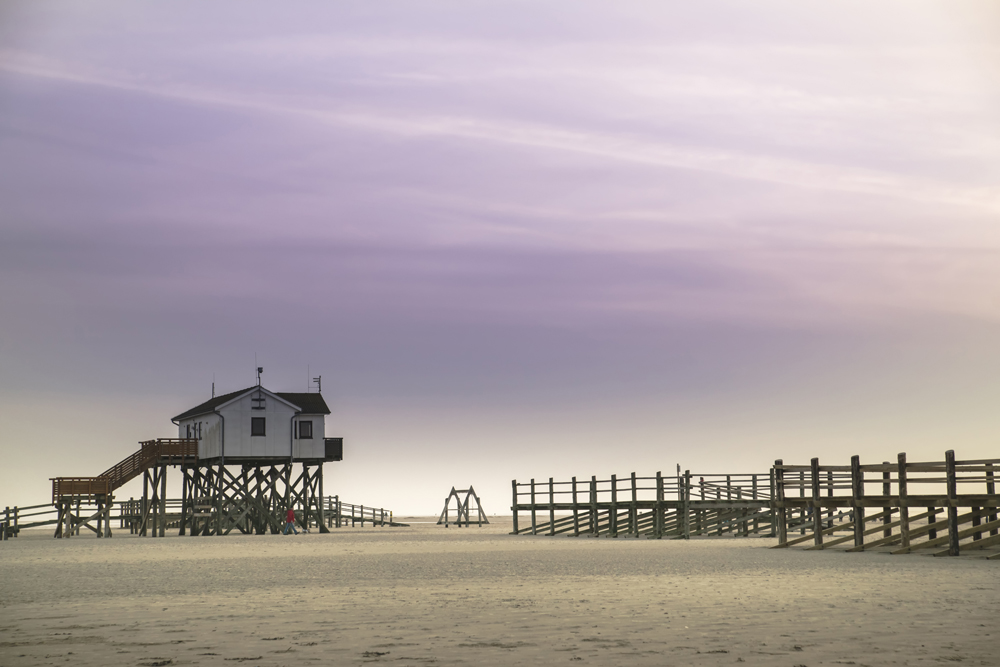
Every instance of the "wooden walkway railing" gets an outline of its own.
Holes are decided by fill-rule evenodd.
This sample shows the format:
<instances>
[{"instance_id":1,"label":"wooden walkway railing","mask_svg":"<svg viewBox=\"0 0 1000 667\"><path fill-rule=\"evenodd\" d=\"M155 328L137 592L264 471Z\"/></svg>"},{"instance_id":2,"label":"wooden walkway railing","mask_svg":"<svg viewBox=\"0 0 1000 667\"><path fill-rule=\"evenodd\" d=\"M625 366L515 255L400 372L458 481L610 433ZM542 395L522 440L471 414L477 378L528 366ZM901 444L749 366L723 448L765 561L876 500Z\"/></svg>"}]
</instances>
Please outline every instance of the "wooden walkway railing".
<instances>
[{"instance_id":1,"label":"wooden walkway railing","mask_svg":"<svg viewBox=\"0 0 1000 667\"><path fill-rule=\"evenodd\" d=\"M338 496L330 496L325 499L327 509L325 516L327 523L327 527L335 527L339 528L345 526L349 523L353 528L358 522L362 528L367 521L371 526L405 527L409 524L395 522L393 518L393 512L384 508L377 508L369 506L349 504L341 502Z\"/></svg>"},{"instance_id":2,"label":"wooden walkway railing","mask_svg":"<svg viewBox=\"0 0 1000 667\"><path fill-rule=\"evenodd\" d=\"M513 534L631 537L686 538L696 535L768 535L779 538L775 549L807 544L809 549L825 549L839 546L847 551L880 550L896 554L921 552L943 557L971 553L1000 561L1000 499L995 488L1000 459L958 460L950 449L942 462L908 462L904 452L894 463L862 464L856 455L849 465L820 465L816 458L808 465L787 465L778 459L768 475L693 475L689 472L668 478L659 473L654 476L582 480L512 483ZM529 525L523 525L520 514L528 513Z\"/></svg>"},{"instance_id":3,"label":"wooden walkway railing","mask_svg":"<svg viewBox=\"0 0 1000 667\"><path fill-rule=\"evenodd\" d=\"M861 464L859 456L853 456L850 465L821 465L815 457L809 465L786 465L780 460L775 462L776 495L774 505L777 517L779 548L809 543L809 549L825 549L844 544L848 551L883 550L898 554L922 551L938 556L956 556L962 553L992 550L999 553L986 553L987 558L1000 560L1000 497L996 492L996 474L1000 468L1000 459L956 461L954 450L948 450L942 462L908 462L905 453L899 454L895 463ZM791 538L796 524L799 535Z\"/></svg>"},{"instance_id":4,"label":"wooden walkway railing","mask_svg":"<svg viewBox=\"0 0 1000 667\"><path fill-rule=\"evenodd\" d=\"M65 522L67 511L71 524L60 533L65 537L79 535L81 527L97 532L90 524L97 509L103 509L106 513L108 536L110 536L110 521L116 522L120 530L128 529L131 534L139 534L142 520L147 513L144 508L142 499L131 498L127 500L113 501L109 507L97 506L98 498L81 494L76 496L71 503L64 498L60 504L68 506L68 510L49 504L20 507L5 507L0 517L0 541L16 537L21 530L57 525ZM409 524L394 521L394 512L385 508L343 503L338 496L326 496L322 502L327 509L325 516L327 527L366 526L404 527ZM164 499L162 519L164 529L179 528L183 509L183 499ZM296 511L300 526L308 528L318 527L315 522L315 512L302 512L300 506ZM217 509L213 504L193 502L190 506L196 511L202 511L205 518ZM275 514L275 524L284 523L284 509Z\"/></svg>"},{"instance_id":5,"label":"wooden walkway railing","mask_svg":"<svg viewBox=\"0 0 1000 667\"><path fill-rule=\"evenodd\" d=\"M99 497L105 497L152 466L165 464L173 465L190 460L197 460L198 441L194 439L157 439L140 442L140 449L96 477L66 477L52 478L52 495L53 503L57 503L60 499L71 500L84 498L91 499Z\"/></svg>"},{"instance_id":6,"label":"wooden walkway railing","mask_svg":"<svg viewBox=\"0 0 1000 667\"><path fill-rule=\"evenodd\" d=\"M773 482L770 474L716 474L694 475L687 471L667 478L658 472L654 477L640 477L633 473L623 479L613 475L608 479L556 481L538 483L533 479L526 483L512 482L513 534L554 535L563 534L617 537L689 537L693 535L758 535L774 533L771 506ZM519 517L522 512L528 515L529 524L523 526Z\"/></svg>"}]
</instances>

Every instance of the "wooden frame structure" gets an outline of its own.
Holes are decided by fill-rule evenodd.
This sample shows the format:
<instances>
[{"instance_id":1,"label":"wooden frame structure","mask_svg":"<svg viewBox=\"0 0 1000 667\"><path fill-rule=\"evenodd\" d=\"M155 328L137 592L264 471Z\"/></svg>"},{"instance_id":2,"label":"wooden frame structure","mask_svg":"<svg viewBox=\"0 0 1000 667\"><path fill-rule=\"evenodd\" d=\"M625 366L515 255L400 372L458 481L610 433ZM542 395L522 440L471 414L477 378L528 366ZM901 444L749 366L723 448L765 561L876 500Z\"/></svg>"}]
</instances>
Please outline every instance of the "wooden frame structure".
<instances>
[{"instance_id":1,"label":"wooden frame structure","mask_svg":"<svg viewBox=\"0 0 1000 667\"><path fill-rule=\"evenodd\" d=\"M785 465L782 460L775 461L776 496L774 506L778 516L778 548L811 543L808 548L817 550L847 544L847 551L878 549L900 554L926 550L936 556L957 556L963 553L990 549L998 552L986 557L1000 560L1000 497L996 492L996 474L1000 467L1000 459L956 461L954 450L947 450L944 462L908 462L905 453L899 453L896 463L861 464L859 455L852 457L850 465L821 465L816 457L807 465ZM788 531L792 524L798 524L799 535L791 538ZM866 484L874 484L881 493L869 494ZM960 485L969 492L959 493Z\"/></svg>"},{"instance_id":2,"label":"wooden frame structure","mask_svg":"<svg viewBox=\"0 0 1000 667\"><path fill-rule=\"evenodd\" d=\"M114 503L113 492L129 481L141 475L143 479L143 498L129 503L130 529L141 536L164 537L173 517L167 514L167 467L180 467L183 474L179 529L181 535L225 535L235 530L245 533L277 532L284 526L284 513L288 507L297 507L296 520L304 527L314 523L321 532L328 532L323 503L323 460L276 461L272 458L256 460L199 459L197 439L158 439L141 442L139 450L97 477L64 477L52 479L52 499L58 511L55 538L79 535L79 527L87 527L101 537L112 537L110 511ZM297 475L293 469L297 462L302 466Z\"/></svg>"},{"instance_id":3,"label":"wooden frame structure","mask_svg":"<svg viewBox=\"0 0 1000 667\"><path fill-rule=\"evenodd\" d=\"M958 460L950 449L941 462L908 462L905 452L898 455L896 463L862 464L856 455L849 465L821 465L815 457L809 465L787 465L778 459L769 474L735 475L692 475L688 470L669 479L662 475L600 480L536 483L512 481L513 534L671 538L688 538L694 535L770 536L779 539L775 549L807 544L809 549L825 549L842 545L848 551L881 550L896 554L922 552L944 557L972 552L1000 561L1000 497L995 488L1000 459ZM528 512L531 525L521 525L519 513ZM874 485L882 492L873 494L867 485Z\"/></svg>"},{"instance_id":4,"label":"wooden frame structure","mask_svg":"<svg viewBox=\"0 0 1000 667\"><path fill-rule=\"evenodd\" d=\"M474 506L477 517L475 523L480 526L489 522L482 508L480 500L471 484L468 489L458 490L452 487L450 494L446 497L444 507L437 524L448 527L449 523L453 523L458 526L468 526L472 523L470 516L474 502ZM449 521L449 511L452 499L455 499L455 521ZM465 494L464 499L459 494Z\"/></svg>"},{"instance_id":5,"label":"wooden frame structure","mask_svg":"<svg viewBox=\"0 0 1000 667\"><path fill-rule=\"evenodd\" d=\"M612 474L609 479L592 478L588 481L555 482L552 477L545 483L512 481L513 534L625 537L688 538L694 535L775 535L771 502L774 481L772 474L716 474L694 475L689 471L681 473L678 465L677 476L665 477L658 471L654 477L639 477L634 472L623 480ZM521 526L520 512L528 513L531 525Z\"/></svg>"},{"instance_id":6,"label":"wooden frame structure","mask_svg":"<svg viewBox=\"0 0 1000 667\"><path fill-rule=\"evenodd\" d=\"M409 524L394 521L391 509L344 503L336 496L326 496L321 500L325 510L323 514L327 528L351 526L405 527ZM0 517L0 541L16 537L22 529L30 529L60 524L60 509L50 504L45 505L5 507ZM153 501L131 498L127 500L112 500L107 506L107 521L117 521L120 529L128 529L131 534L141 534L144 514L143 506ZM167 498L162 500L160 514L163 518L166 530L179 528L185 518L183 510L186 502L180 498ZM304 528L318 528L319 512L306 512L300 507L295 507L296 518ZM74 510L77 516L92 511L96 505L95 498L85 502L82 498ZM66 536L79 535L79 527L88 527L82 522L74 522ZM286 508L281 508L279 517L283 528ZM147 536L152 530L153 523L146 520ZM204 524L193 527L204 535ZM190 531L193 525L188 521L184 523ZM200 519L213 517L210 513Z\"/></svg>"},{"instance_id":7,"label":"wooden frame structure","mask_svg":"<svg viewBox=\"0 0 1000 667\"><path fill-rule=\"evenodd\" d=\"M226 535L236 530L244 534L277 534L283 530L285 511L290 507L296 507L296 522L305 530L310 525L316 525L322 533L328 532L323 498L323 463L302 462L299 474L295 475L294 464L289 462L263 464L244 462L238 466L227 466L220 461L204 466L187 466L183 468L182 503L179 527L180 535Z\"/></svg>"},{"instance_id":8,"label":"wooden frame structure","mask_svg":"<svg viewBox=\"0 0 1000 667\"><path fill-rule=\"evenodd\" d=\"M81 525L97 533L97 537L111 537L110 512L113 502L113 492L129 481L142 474L144 482L143 521L156 520L163 512L163 501L166 491L166 466L179 465L191 460L197 460L197 439L159 439L141 442L139 450L96 477L61 477L52 479L52 501L59 511L54 537L60 538L78 535ZM85 517L84 507L91 514ZM90 522L96 522L96 528Z\"/></svg>"}]
</instances>

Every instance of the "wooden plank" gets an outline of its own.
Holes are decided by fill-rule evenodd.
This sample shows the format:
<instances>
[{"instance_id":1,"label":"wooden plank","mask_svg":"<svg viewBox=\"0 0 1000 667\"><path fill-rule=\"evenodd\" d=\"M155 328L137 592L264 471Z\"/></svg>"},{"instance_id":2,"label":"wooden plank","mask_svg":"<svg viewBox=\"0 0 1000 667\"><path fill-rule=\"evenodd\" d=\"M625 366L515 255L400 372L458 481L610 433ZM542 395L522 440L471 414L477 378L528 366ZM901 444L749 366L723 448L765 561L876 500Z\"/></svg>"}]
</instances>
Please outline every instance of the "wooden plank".
<instances>
[{"instance_id":1,"label":"wooden plank","mask_svg":"<svg viewBox=\"0 0 1000 667\"><path fill-rule=\"evenodd\" d=\"M851 460L852 495L854 516L854 531L855 547L862 546L864 542L864 535L865 513L864 508L859 502L864 496L864 479L860 464L860 456L854 455Z\"/></svg>"},{"instance_id":2,"label":"wooden plank","mask_svg":"<svg viewBox=\"0 0 1000 667\"><path fill-rule=\"evenodd\" d=\"M894 535L892 535L873 542L868 542L860 548L854 547L845 551L849 552L862 551L871 548L893 544L902 540L902 533ZM919 520L928 516L928 513L925 513L911 517L910 520ZM896 521L889 525L892 527L901 526L901 521Z\"/></svg>"},{"instance_id":3,"label":"wooden plank","mask_svg":"<svg viewBox=\"0 0 1000 667\"><path fill-rule=\"evenodd\" d=\"M855 533L829 541L824 545L820 545L807 548L806 550L820 550L828 547L837 545L855 538ZM876 533L883 530L883 526L876 527L862 531L865 536ZM867 518L868 521L876 521L880 519L884 513L880 513ZM863 542L862 545L853 547L847 551L862 551L866 546Z\"/></svg>"},{"instance_id":4,"label":"wooden plank","mask_svg":"<svg viewBox=\"0 0 1000 667\"><path fill-rule=\"evenodd\" d=\"M900 510L900 541L903 547L908 547L910 543L910 523L908 503L908 486L906 456L905 452L898 454L897 463L898 502Z\"/></svg>"},{"instance_id":5,"label":"wooden plank","mask_svg":"<svg viewBox=\"0 0 1000 667\"><path fill-rule=\"evenodd\" d=\"M958 531L958 510L956 506L950 502L947 511L948 532L949 540L949 554L956 557L960 553ZM955 455L954 450L946 450L947 481L947 488L949 501L955 501L957 494L956 476L955 463Z\"/></svg>"},{"instance_id":6,"label":"wooden plank","mask_svg":"<svg viewBox=\"0 0 1000 667\"><path fill-rule=\"evenodd\" d=\"M990 528L994 525L1000 526L1000 521L987 523L983 526L970 528L940 537L934 538L920 543L914 544L905 549L901 549L891 552L895 554L909 553L915 550L927 548L944 544L948 544L951 550L952 538L956 541L969 537L982 528ZM956 517L956 525L961 525L971 520L973 512Z\"/></svg>"}]
</instances>

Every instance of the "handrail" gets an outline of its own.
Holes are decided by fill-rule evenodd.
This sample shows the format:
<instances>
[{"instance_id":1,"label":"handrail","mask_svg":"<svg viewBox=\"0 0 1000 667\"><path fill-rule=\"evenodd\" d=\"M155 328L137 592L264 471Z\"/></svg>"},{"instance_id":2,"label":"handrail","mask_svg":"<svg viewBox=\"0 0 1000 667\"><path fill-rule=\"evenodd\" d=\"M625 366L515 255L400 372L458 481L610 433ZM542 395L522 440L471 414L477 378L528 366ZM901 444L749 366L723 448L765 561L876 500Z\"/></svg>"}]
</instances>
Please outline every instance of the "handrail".
<instances>
[{"instance_id":1,"label":"handrail","mask_svg":"<svg viewBox=\"0 0 1000 667\"><path fill-rule=\"evenodd\" d=\"M96 477L68 477L52 478L53 486L53 502L57 502L59 497L71 495L107 495L133 479L163 458L197 459L198 441L194 439L185 439L166 438L139 442L141 448Z\"/></svg>"}]
</instances>

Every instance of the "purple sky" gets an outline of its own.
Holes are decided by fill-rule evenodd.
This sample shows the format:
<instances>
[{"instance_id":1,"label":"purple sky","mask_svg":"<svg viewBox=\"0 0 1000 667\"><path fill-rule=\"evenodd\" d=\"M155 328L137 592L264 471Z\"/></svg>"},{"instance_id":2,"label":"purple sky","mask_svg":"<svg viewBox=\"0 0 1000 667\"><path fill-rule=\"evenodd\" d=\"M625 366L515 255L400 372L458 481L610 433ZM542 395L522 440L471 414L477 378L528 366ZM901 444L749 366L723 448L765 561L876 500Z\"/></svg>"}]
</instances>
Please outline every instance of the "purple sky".
<instances>
[{"instance_id":1,"label":"purple sky","mask_svg":"<svg viewBox=\"0 0 1000 667\"><path fill-rule=\"evenodd\" d=\"M996 2L906 2L894 2L500 3L92 3L7 2L0 6L0 431L2 504L45 502L51 476L97 474L150 438L176 435L168 418L218 393L253 385L255 355L274 391L304 391L309 373L323 375L329 432L346 437L347 460L329 468L326 487L351 502L384 505L401 512L437 513L450 486L476 485L488 512L508 512L510 479L672 472L676 463L703 472L765 471L774 460L846 462L847 457L937 459L950 447L962 458L1000 456L1000 13Z\"/></svg>"}]
</instances>

